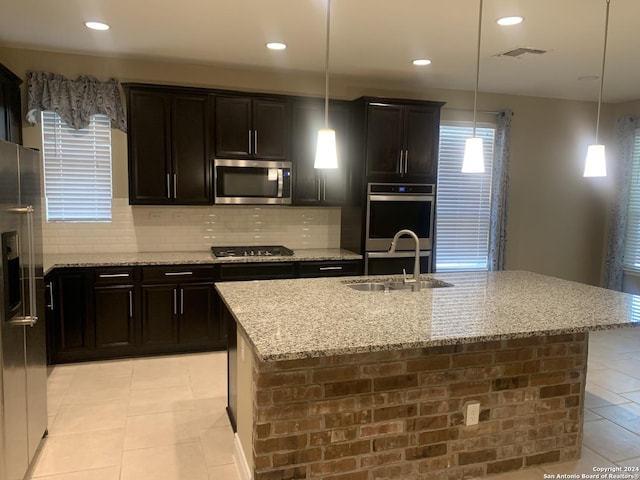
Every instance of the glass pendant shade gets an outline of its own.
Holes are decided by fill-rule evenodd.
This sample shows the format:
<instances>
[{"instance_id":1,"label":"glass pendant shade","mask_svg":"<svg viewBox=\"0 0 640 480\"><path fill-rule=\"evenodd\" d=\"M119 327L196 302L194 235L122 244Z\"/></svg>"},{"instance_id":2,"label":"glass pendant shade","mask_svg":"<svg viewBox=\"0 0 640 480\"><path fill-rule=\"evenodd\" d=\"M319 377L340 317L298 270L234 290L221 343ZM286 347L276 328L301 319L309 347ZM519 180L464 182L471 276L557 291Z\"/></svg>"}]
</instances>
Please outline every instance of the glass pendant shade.
<instances>
[{"instance_id":1,"label":"glass pendant shade","mask_svg":"<svg viewBox=\"0 0 640 480\"><path fill-rule=\"evenodd\" d=\"M476 137L466 138L464 157L462 168L462 173L484 173L485 170L484 165L483 142L482 138Z\"/></svg>"},{"instance_id":2,"label":"glass pendant shade","mask_svg":"<svg viewBox=\"0 0 640 480\"><path fill-rule=\"evenodd\" d=\"M321 169L333 169L338 168L337 158L336 143L335 130L331 129L320 129L318 132L316 154L314 168Z\"/></svg>"},{"instance_id":3,"label":"glass pendant shade","mask_svg":"<svg viewBox=\"0 0 640 480\"><path fill-rule=\"evenodd\" d=\"M605 145L601 144L597 144L593 145L589 145L587 155L583 177L607 177L606 169L605 150Z\"/></svg>"}]
</instances>

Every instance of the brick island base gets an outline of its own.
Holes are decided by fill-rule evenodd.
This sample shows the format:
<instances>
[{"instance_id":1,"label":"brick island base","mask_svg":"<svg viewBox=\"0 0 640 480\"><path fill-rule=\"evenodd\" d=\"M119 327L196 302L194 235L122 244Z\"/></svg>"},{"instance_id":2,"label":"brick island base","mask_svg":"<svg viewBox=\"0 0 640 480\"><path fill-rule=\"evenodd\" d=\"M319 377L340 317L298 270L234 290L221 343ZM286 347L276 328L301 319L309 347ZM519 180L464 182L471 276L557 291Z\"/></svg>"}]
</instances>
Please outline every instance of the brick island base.
<instances>
[{"instance_id":1,"label":"brick island base","mask_svg":"<svg viewBox=\"0 0 640 480\"><path fill-rule=\"evenodd\" d=\"M535 465L579 458L582 439L583 409L588 343L588 333L531 337L488 342L272 362L253 361L252 422L238 420L250 427L250 446L242 444L256 480L310 479L351 480L394 479L456 480L515 470ZM464 405L474 401L481 402L480 423L475 426L464 426Z\"/></svg>"}]
</instances>

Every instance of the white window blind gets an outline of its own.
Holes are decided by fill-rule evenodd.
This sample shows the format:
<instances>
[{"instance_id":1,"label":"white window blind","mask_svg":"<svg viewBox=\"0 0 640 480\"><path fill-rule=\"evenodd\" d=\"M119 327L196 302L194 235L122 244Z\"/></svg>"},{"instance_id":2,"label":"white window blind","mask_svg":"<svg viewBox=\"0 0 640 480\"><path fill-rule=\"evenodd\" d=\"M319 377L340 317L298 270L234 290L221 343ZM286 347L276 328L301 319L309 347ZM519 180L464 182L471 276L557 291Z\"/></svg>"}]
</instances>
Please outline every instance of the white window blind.
<instances>
[{"instance_id":1,"label":"white window blind","mask_svg":"<svg viewBox=\"0 0 640 480\"><path fill-rule=\"evenodd\" d=\"M623 258L623 268L630 270L640 271L640 129L636 129L632 157L632 173L630 195L628 209L627 229L625 241L625 248Z\"/></svg>"},{"instance_id":2,"label":"white window blind","mask_svg":"<svg viewBox=\"0 0 640 480\"><path fill-rule=\"evenodd\" d=\"M490 204L495 128L480 127L476 128L476 135L483 139L485 163L485 174L461 173L466 138L471 137L474 130L470 126L448 125L440 126L440 135L436 205L436 271L488 270L488 248L490 221Z\"/></svg>"},{"instance_id":3,"label":"white window blind","mask_svg":"<svg viewBox=\"0 0 640 480\"><path fill-rule=\"evenodd\" d=\"M47 221L94 222L107 222L111 220L112 175L111 170L111 136L110 121L106 115L98 114L92 116L89 128L76 130L65 124L56 112L42 111L42 125L45 193Z\"/></svg>"}]
</instances>

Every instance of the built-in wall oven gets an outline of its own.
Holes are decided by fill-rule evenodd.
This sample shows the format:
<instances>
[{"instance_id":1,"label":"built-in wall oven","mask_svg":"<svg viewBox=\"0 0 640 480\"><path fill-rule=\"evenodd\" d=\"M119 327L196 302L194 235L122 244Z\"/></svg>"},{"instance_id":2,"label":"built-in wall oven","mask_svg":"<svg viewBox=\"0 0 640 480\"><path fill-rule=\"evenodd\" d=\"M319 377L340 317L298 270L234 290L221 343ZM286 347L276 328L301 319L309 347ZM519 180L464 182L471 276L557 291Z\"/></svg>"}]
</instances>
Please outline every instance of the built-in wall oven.
<instances>
[{"instance_id":1,"label":"built-in wall oven","mask_svg":"<svg viewBox=\"0 0 640 480\"><path fill-rule=\"evenodd\" d=\"M367 203L365 233L365 274L390 274L401 273L404 267L409 274L413 269L413 260L415 249L414 239L405 236L399 239L395 253L389 255L388 250L395 233L403 229L409 229L416 233L419 239L421 271L425 273L431 271L431 263L433 243L435 200L435 184L368 183L367 192Z\"/></svg>"}]
</instances>

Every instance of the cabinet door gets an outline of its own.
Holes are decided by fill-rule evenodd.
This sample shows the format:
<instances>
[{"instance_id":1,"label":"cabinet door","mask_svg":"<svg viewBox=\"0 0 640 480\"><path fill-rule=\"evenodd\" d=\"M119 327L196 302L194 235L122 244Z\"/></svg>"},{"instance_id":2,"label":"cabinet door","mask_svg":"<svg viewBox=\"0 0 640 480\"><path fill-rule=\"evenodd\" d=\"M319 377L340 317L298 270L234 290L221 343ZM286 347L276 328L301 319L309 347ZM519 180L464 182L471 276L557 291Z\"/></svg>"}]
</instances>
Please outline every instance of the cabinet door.
<instances>
[{"instance_id":1,"label":"cabinet door","mask_svg":"<svg viewBox=\"0 0 640 480\"><path fill-rule=\"evenodd\" d=\"M386 176L390 175L399 176L402 151L403 147L404 115L404 106L387 104L372 104L368 105L367 128L366 153L367 176Z\"/></svg>"},{"instance_id":2,"label":"cabinet door","mask_svg":"<svg viewBox=\"0 0 640 480\"><path fill-rule=\"evenodd\" d=\"M291 109L290 104L286 101L262 99L255 99L253 102L253 126L252 153L255 158L272 159L286 159L290 158L291 139L290 127L291 119Z\"/></svg>"},{"instance_id":3,"label":"cabinet door","mask_svg":"<svg viewBox=\"0 0 640 480\"><path fill-rule=\"evenodd\" d=\"M9 141L11 140L10 123L9 119L10 117L10 108L8 94L8 86L3 79L0 78L0 140Z\"/></svg>"},{"instance_id":4,"label":"cabinet door","mask_svg":"<svg viewBox=\"0 0 640 480\"><path fill-rule=\"evenodd\" d=\"M253 153L250 149L250 145L253 141L253 136L251 120L251 99L244 97L237 97L215 96L215 150L217 158L237 157L244 158L248 157Z\"/></svg>"},{"instance_id":5,"label":"cabinet door","mask_svg":"<svg viewBox=\"0 0 640 480\"><path fill-rule=\"evenodd\" d=\"M94 292L95 343L96 349L109 349L135 346L134 321L135 313L134 285L115 285L117 286L95 287Z\"/></svg>"},{"instance_id":6,"label":"cabinet door","mask_svg":"<svg viewBox=\"0 0 640 480\"><path fill-rule=\"evenodd\" d=\"M141 338L143 346L155 346L174 345L178 344L178 286L174 284L170 285L141 286L142 308Z\"/></svg>"},{"instance_id":7,"label":"cabinet door","mask_svg":"<svg viewBox=\"0 0 640 480\"><path fill-rule=\"evenodd\" d=\"M169 96L162 93L137 90L130 90L129 95L129 131L128 135L129 143L129 199L131 204L168 204L172 202L171 179L170 112L171 104Z\"/></svg>"},{"instance_id":8,"label":"cabinet door","mask_svg":"<svg viewBox=\"0 0 640 480\"><path fill-rule=\"evenodd\" d=\"M411 106L407 106L405 127L406 135L405 147L406 149L406 176L423 176L436 178L437 173L437 162L438 132L439 116L436 110L430 107Z\"/></svg>"},{"instance_id":9,"label":"cabinet door","mask_svg":"<svg viewBox=\"0 0 640 480\"><path fill-rule=\"evenodd\" d=\"M191 284L181 284L179 294L179 341L181 345L207 345L217 343L219 339L219 333L214 322L215 304L214 285L211 283Z\"/></svg>"},{"instance_id":10,"label":"cabinet door","mask_svg":"<svg viewBox=\"0 0 640 480\"><path fill-rule=\"evenodd\" d=\"M211 189L211 173L208 143L209 122L208 95L175 95L172 99L172 146L173 168L173 193L174 203L183 204L212 204Z\"/></svg>"},{"instance_id":11,"label":"cabinet door","mask_svg":"<svg viewBox=\"0 0 640 480\"><path fill-rule=\"evenodd\" d=\"M346 174L348 167L350 149L348 144L349 136L350 108L346 105L334 104L329 106L329 127L336 131L336 144L338 160L338 169L317 170L314 168L318 130L324 127L324 104L320 102L300 102L294 104L292 108L293 139L294 179L294 194L293 203L299 205L339 205L344 202L346 185Z\"/></svg>"},{"instance_id":12,"label":"cabinet door","mask_svg":"<svg viewBox=\"0 0 640 480\"><path fill-rule=\"evenodd\" d=\"M53 361L64 360L64 354L71 353L80 353L90 351L93 346L91 341L92 333L90 326L89 311L89 280L86 272L70 270L57 273L53 279L51 287L51 294L53 314L53 323L47 323L47 329L53 351L51 357Z\"/></svg>"}]
</instances>

